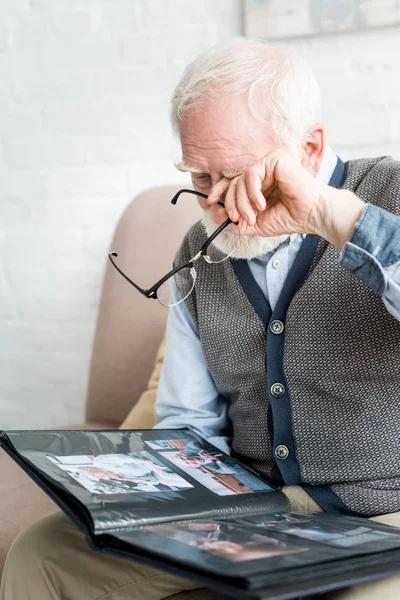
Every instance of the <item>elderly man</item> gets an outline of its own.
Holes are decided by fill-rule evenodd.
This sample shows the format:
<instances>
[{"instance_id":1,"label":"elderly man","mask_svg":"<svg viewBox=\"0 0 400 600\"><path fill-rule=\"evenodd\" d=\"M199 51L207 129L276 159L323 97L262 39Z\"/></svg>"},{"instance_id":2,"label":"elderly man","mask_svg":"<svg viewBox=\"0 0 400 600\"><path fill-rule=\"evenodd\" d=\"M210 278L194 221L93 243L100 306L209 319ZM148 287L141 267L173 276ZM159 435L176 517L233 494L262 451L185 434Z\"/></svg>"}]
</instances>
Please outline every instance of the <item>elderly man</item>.
<instances>
[{"instance_id":1,"label":"elderly man","mask_svg":"<svg viewBox=\"0 0 400 600\"><path fill-rule=\"evenodd\" d=\"M210 438L268 477L288 495L296 512L319 510L361 515L400 525L400 411L399 404L400 362L400 164L390 158L354 160L344 164L325 143L324 129L321 123L318 85L306 64L290 52L258 42L238 40L228 46L211 49L189 66L173 94L172 120L181 138L182 160L178 168L191 172L194 188L203 194L204 222L195 225L186 236L176 258L176 265L195 256L210 233L229 216L232 223L214 239L214 266L200 259L196 263L196 286L188 297L181 278L172 287L172 304L168 327L168 344L157 402L158 427L188 427ZM112 557L97 556L88 549L80 533L63 517L56 515L36 525L18 538L8 556L0 598L6 600L69 598L76 600L147 598L160 599L196 584ZM328 594L323 598L348 599L397 598L400 578L395 576Z\"/></svg>"}]
</instances>

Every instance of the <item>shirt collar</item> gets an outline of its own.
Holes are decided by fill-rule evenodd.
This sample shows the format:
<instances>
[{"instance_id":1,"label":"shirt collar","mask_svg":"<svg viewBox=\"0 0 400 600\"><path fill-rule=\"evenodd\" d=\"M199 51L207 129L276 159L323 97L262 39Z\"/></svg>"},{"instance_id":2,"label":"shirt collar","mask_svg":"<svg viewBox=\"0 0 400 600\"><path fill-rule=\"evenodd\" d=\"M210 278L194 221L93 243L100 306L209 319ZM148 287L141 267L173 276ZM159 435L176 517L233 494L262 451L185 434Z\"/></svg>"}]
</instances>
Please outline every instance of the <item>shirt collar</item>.
<instances>
[{"instance_id":1,"label":"shirt collar","mask_svg":"<svg viewBox=\"0 0 400 600\"><path fill-rule=\"evenodd\" d=\"M320 181L321 183L328 184L332 176L337 164L337 156L330 146L326 145L324 151L324 153L320 168L316 176L316 180Z\"/></svg>"}]
</instances>

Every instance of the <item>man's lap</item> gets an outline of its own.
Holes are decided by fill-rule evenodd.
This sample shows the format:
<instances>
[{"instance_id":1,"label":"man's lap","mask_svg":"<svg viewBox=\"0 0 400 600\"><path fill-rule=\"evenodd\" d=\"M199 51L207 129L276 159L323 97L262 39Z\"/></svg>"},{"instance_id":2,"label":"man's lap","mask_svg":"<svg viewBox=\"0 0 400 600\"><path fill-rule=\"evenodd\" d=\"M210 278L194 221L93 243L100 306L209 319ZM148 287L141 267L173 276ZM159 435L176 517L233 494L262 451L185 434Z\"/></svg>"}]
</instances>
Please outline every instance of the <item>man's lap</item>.
<instances>
[{"instance_id":1,"label":"man's lap","mask_svg":"<svg viewBox=\"0 0 400 600\"><path fill-rule=\"evenodd\" d=\"M61 598L67 600L132 600L137 598L149 600L158 600L187 589L194 589L201 586L189 581L121 558L95 552L90 549L84 537L74 525L61 513L57 513L40 521L22 533L15 541L7 557L0 595L0 600L53 600Z\"/></svg>"}]
</instances>

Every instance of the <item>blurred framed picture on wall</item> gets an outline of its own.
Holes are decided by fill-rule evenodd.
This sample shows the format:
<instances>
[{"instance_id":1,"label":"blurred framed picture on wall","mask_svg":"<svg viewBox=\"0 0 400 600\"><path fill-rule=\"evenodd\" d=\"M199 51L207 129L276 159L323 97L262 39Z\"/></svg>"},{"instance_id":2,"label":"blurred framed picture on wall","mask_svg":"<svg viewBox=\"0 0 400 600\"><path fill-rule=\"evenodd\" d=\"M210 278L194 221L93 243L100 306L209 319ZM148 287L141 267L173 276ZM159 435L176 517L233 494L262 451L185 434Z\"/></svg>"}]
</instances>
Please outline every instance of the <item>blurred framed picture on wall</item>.
<instances>
[{"instance_id":1,"label":"blurred framed picture on wall","mask_svg":"<svg viewBox=\"0 0 400 600\"><path fill-rule=\"evenodd\" d=\"M244 5L245 32L247 36L268 39L280 39L362 29L390 25L400 22L400 3L396 0L245 0Z\"/></svg>"}]
</instances>

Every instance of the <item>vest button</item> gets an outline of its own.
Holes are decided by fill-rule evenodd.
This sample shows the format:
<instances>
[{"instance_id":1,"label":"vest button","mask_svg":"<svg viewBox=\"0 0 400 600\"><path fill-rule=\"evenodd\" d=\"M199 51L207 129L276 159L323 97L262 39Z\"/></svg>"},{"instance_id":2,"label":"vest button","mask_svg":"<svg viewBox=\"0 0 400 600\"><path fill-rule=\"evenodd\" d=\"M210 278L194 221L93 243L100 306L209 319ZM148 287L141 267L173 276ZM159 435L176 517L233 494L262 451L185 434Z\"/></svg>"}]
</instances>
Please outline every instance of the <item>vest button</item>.
<instances>
[{"instance_id":1,"label":"vest button","mask_svg":"<svg viewBox=\"0 0 400 600\"><path fill-rule=\"evenodd\" d=\"M286 459L289 455L289 449L284 445L278 445L275 450L275 455L278 459L282 460Z\"/></svg>"},{"instance_id":2,"label":"vest button","mask_svg":"<svg viewBox=\"0 0 400 600\"><path fill-rule=\"evenodd\" d=\"M284 329L284 324L279 320L273 320L270 324L270 328L271 332L277 335L282 333Z\"/></svg>"},{"instance_id":3,"label":"vest button","mask_svg":"<svg viewBox=\"0 0 400 600\"><path fill-rule=\"evenodd\" d=\"M282 396L285 392L285 390L284 386L280 383L274 383L271 387L270 389L271 393L274 397L278 397Z\"/></svg>"}]
</instances>

